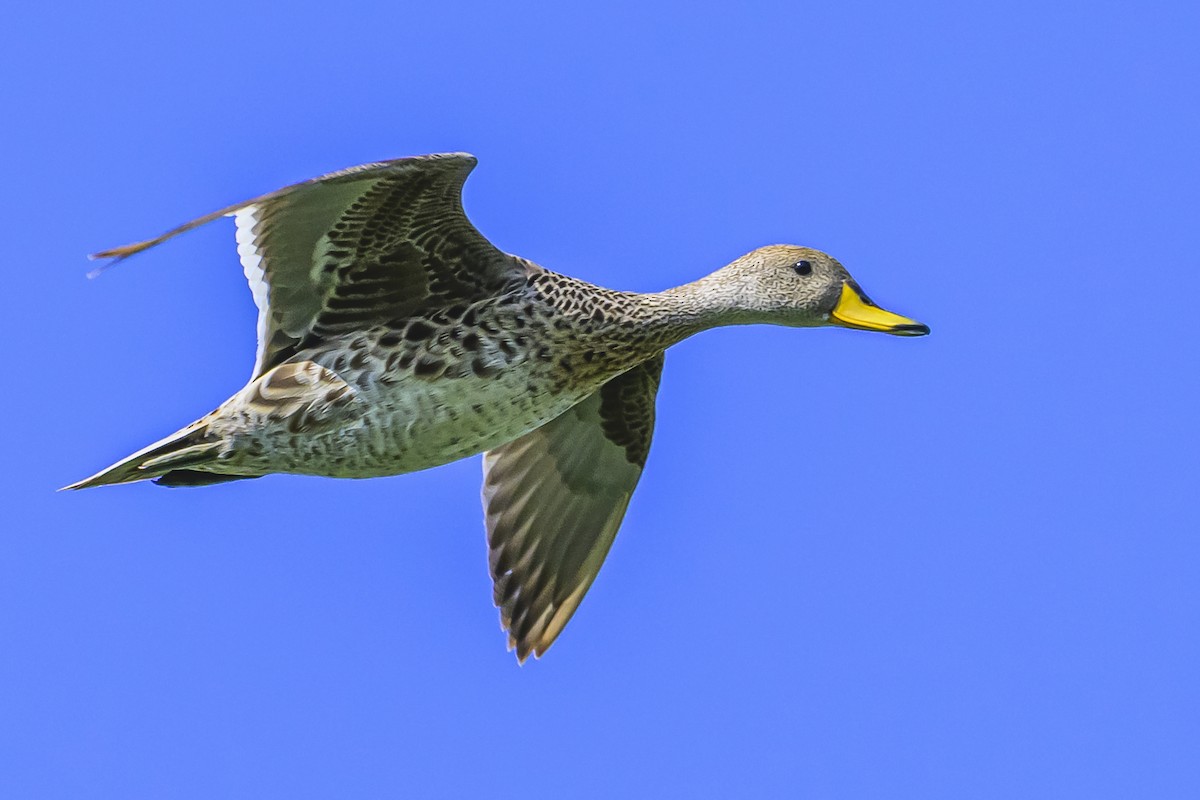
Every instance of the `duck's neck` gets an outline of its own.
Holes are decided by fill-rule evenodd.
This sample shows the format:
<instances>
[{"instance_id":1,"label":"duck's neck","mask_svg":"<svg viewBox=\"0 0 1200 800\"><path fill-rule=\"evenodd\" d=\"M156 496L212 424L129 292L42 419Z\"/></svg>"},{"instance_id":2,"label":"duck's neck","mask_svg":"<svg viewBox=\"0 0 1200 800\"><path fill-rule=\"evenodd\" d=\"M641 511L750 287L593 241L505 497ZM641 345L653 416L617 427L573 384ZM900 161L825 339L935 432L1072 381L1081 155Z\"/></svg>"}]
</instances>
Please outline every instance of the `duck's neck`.
<instances>
[{"instance_id":1,"label":"duck's neck","mask_svg":"<svg viewBox=\"0 0 1200 800\"><path fill-rule=\"evenodd\" d=\"M746 306L745 297L750 296L750 288L730 280L728 275L722 275L719 279L715 273L696 281L658 293L634 295L638 314L648 332L664 349L701 331L716 327L758 323L763 315Z\"/></svg>"}]
</instances>

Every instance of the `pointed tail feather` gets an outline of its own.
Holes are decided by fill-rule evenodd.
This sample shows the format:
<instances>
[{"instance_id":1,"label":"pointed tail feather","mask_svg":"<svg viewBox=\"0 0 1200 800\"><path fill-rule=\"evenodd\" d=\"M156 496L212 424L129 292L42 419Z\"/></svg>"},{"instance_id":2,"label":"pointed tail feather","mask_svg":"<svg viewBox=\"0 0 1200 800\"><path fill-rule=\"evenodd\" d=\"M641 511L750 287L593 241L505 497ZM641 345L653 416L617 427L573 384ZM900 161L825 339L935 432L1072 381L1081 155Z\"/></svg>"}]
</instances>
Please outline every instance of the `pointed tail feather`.
<instances>
[{"instance_id":1,"label":"pointed tail feather","mask_svg":"<svg viewBox=\"0 0 1200 800\"><path fill-rule=\"evenodd\" d=\"M137 452L92 476L62 488L62 490L74 490L157 478L173 470L191 468L210 462L216 458L221 448L220 442L206 438L203 426L197 427L190 426Z\"/></svg>"}]
</instances>

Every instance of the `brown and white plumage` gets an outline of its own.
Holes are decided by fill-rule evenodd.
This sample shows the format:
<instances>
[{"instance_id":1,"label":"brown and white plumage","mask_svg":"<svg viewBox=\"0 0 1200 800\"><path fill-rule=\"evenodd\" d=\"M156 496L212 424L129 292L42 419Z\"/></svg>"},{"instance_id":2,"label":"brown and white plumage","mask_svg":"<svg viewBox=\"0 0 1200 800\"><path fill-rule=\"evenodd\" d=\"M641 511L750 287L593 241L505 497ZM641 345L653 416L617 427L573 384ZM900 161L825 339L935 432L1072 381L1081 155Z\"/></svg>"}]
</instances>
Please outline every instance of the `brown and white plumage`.
<instances>
[{"instance_id":1,"label":"brown and white plumage","mask_svg":"<svg viewBox=\"0 0 1200 800\"><path fill-rule=\"evenodd\" d=\"M117 261L228 214L236 218L239 256L259 312L257 353L251 381L215 411L69 489L151 479L170 486L193 486L282 472L354 478L404 473L484 451L484 501L495 601L519 659L544 653L571 618L609 551L646 461L654 425L654 403L667 347L701 330L720 325L766 322L795 326L837 325L919 336L929 329L874 306L835 260L816 250L791 246L761 248L693 284L650 295L612 291L554 273L496 249L468 222L461 204L461 186L476 162L467 154L444 154L364 165L303 182L206 215L153 239L97 254Z\"/></svg>"}]
</instances>

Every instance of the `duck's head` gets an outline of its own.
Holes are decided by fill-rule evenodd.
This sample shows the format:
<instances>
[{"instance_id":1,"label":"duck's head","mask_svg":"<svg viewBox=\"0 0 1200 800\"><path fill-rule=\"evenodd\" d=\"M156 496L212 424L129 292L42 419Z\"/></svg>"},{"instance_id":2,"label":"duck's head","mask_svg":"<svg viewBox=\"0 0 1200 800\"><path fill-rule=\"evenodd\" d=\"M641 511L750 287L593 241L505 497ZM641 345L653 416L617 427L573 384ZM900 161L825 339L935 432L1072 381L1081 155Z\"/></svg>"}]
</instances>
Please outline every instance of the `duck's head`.
<instances>
[{"instance_id":1,"label":"duck's head","mask_svg":"<svg viewBox=\"0 0 1200 800\"><path fill-rule=\"evenodd\" d=\"M832 325L904 336L921 336L929 333L928 326L883 309L870 300L844 267L834 258L818 250L792 245L775 245L757 249L728 265L712 277L737 288L742 310L749 316L746 320L797 327L811 327Z\"/></svg>"},{"instance_id":2,"label":"duck's head","mask_svg":"<svg viewBox=\"0 0 1200 800\"><path fill-rule=\"evenodd\" d=\"M793 245L771 245L746 254L714 275L724 283L736 285L742 310L749 318L745 320L794 327L811 327L834 325L868 331L880 331L895 336L925 336L930 326L877 307L836 258L815 249Z\"/></svg>"}]
</instances>

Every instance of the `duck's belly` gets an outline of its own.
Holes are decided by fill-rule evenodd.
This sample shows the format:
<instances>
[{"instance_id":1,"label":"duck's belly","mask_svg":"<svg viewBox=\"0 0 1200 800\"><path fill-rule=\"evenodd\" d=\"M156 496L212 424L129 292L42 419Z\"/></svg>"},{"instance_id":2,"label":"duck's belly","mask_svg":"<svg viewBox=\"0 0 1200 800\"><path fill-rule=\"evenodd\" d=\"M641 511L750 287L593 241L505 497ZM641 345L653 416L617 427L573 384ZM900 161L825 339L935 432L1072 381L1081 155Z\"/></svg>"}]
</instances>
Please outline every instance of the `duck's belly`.
<instances>
[{"instance_id":1,"label":"duck's belly","mask_svg":"<svg viewBox=\"0 0 1200 800\"><path fill-rule=\"evenodd\" d=\"M218 471L261 474L279 472L340 477L373 477L417 471L443 464L504 444L557 417L590 393L592 387L563 387L513 368L493 377L464 376L450 380L424 381L410 374L395 382L349 381L356 389L355 400L320 430L294 431L286 424L270 424L239 432Z\"/></svg>"}]
</instances>

